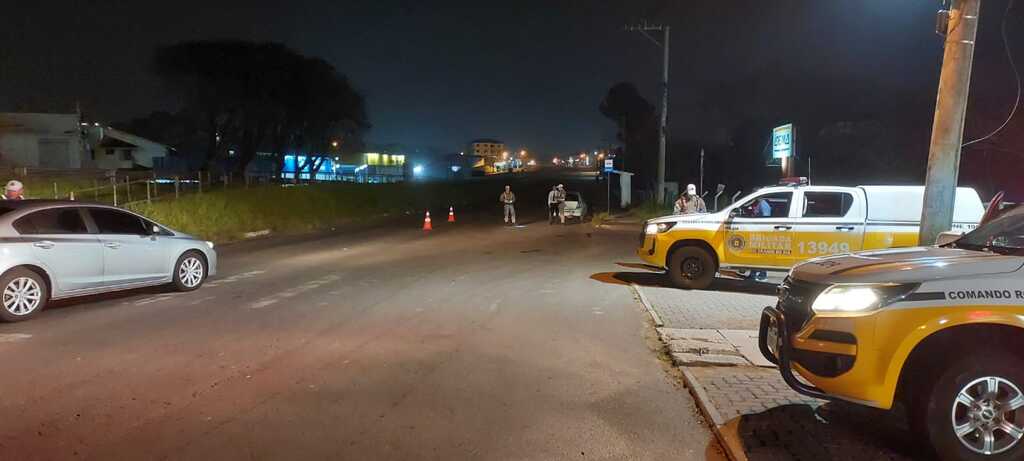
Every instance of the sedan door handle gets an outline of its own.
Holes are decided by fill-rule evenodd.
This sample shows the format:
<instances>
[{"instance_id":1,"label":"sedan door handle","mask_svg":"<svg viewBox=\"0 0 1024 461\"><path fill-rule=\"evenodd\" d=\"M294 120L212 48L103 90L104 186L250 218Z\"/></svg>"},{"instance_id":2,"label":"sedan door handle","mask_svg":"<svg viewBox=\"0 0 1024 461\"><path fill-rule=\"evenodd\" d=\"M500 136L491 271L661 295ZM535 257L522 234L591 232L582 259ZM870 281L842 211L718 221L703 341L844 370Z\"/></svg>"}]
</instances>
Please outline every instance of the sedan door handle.
<instances>
[{"instance_id":1,"label":"sedan door handle","mask_svg":"<svg viewBox=\"0 0 1024 461\"><path fill-rule=\"evenodd\" d=\"M44 249L50 249L54 247L55 245L53 242L49 241L41 241L33 243L33 246Z\"/></svg>"},{"instance_id":2,"label":"sedan door handle","mask_svg":"<svg viewBox=\"0 0 1024 461\"><path fill-rule=\"evenodd\" d=\"M792 228L792 226L786 225L778 225L774 226L774 229L779 230L791 230Z\"/></svg>"},{"instance_id":3,"label":"sedan door handle","mask_svg":"<svg viewBox=\"0 0 1024 461\"><path fill-rule=\"evenodd\" d=\"M851 226L836 226L836 230L847 232L848 231L853 231L855 227Z\"/></svg>"},{"instance_id":4,"label":"sedan door handle","mask_svg":"<svg viewBox=\"0 0 1024 461\"><path fill-rule=\"evenodd\" d=\"M120 248L121 244L117 242L106 242L105 241L104 246L111 249L116 249Z\"/></svg>"}]
</instances>

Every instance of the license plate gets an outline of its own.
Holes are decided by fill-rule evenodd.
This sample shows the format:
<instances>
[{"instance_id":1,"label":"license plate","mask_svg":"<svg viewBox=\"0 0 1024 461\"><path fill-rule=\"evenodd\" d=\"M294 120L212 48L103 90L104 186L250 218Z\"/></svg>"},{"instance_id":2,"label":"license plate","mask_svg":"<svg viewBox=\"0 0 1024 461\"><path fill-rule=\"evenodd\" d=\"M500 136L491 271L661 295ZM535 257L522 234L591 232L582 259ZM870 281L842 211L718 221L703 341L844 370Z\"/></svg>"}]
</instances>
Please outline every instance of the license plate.
<instances>
[{"instance_id":1,"label":"license plate","mask_svg":"<svg viewBox=\"0 0 1024 461\"><path fill-rule=\"evenodd\" d=\"M779 333L776 319L770 318L766 333L766 344L769 350L777 359L780 357L779 352L781 343L779 339Z\"/></svg>"}]
</instances>

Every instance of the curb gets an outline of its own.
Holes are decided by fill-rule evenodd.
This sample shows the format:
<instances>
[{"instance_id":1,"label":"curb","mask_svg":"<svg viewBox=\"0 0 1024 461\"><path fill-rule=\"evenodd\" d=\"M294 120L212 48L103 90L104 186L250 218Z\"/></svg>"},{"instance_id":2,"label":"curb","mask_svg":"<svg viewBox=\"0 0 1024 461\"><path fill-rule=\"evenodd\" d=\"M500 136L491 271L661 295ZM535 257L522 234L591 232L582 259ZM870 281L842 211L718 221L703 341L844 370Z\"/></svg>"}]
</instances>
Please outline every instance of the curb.
<instances>
[{"instance_id":1,"label":"curb","mask_svg":"<svg viewBox=\"0 0 1024 461\"><path fill-rule=\"evenodd\" d=\"M634 283L629 284L639 299L641 303L649 313L656 327L663 327L664 323L658 314L654 309L643 293L640 287Z\"/></svg>"},{"instance_id":2,"label":"curb","mask_svg":"<svg viewBox=\"0 0 1024 461\"><path fill-rule=\"evenodd\" d=\"M737 432L736 422L726 422L712 402L697 378L685 367L676 367L682 372L686 386L690 391L703 415L711 422L713 432L728 457L732 461L749 461Z\"/></svg>"}]
</instances>

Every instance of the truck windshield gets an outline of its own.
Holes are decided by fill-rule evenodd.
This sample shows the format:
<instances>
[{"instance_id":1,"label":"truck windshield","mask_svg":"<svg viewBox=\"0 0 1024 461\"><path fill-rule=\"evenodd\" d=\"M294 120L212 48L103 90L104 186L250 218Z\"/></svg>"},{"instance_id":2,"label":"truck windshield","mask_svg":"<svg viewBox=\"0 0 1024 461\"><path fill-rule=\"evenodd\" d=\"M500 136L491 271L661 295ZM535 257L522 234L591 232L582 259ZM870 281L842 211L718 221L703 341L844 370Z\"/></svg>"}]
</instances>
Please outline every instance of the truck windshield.
<instances>
[{"instance_id":1,"label":"truck windshield","mask_svg":"<svg viewBox=\"0 0 1024 461\"><path fill-rule=\"evenodd\" d=\"M1017 206L1016 208L968 233L960 239L953 243L954 247L977 250L986 250L1006 254L1024 254L1024 206Z\"/></svg>"}]
</instances>

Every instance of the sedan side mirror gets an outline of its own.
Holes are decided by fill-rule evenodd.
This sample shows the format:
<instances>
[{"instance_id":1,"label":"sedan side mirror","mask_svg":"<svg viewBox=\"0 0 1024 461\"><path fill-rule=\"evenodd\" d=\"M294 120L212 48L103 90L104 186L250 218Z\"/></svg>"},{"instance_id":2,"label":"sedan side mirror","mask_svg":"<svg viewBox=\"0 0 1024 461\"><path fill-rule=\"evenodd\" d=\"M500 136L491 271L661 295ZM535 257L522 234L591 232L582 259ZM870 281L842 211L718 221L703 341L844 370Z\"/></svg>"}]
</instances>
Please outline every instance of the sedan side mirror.
<instances>
[{"instance_id":1,"label":"sedan side mirror","mask_svg":"<svg viewBox=\"0 0 1024 461\"><path fill-rule=\"evenodd\" d=\"M729 217L732 218L738 217L742 215L742 211L741 208L735 208L729 211Z\"/></svg>"}]
</instances>

